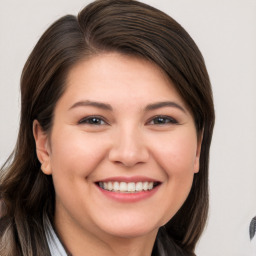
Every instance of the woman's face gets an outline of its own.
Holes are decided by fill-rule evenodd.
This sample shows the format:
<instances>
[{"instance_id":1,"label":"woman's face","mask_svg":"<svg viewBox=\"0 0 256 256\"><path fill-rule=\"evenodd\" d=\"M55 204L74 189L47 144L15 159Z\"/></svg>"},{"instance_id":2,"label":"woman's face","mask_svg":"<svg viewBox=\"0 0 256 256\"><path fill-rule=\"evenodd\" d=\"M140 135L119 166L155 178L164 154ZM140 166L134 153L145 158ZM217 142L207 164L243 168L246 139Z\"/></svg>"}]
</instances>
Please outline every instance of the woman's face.
<instances>
[{"instance_id":1,"label":"woman's face","mask_svg":"<svg viewBox=\"0 0 256 256\"><path fill-rule=\"evenodd\" d=\"M159 227L169 221L182 205L189 193L192 184L194 173L198 171L199 165L200 144L198 139L192 115L168 78L160 69L153 64L144 60L115 53L109 53L96 56L77 64L70 72L67 79L67 89L56 105L51 134L47 137L40 130L35 132L38 149L38 156L42 163L42 170L52 176L56 193L56 203L55 222L59 232L77 231L97 235L108 235L122 237L135 237L156 233Z\"/></svg>"}]
</instances>

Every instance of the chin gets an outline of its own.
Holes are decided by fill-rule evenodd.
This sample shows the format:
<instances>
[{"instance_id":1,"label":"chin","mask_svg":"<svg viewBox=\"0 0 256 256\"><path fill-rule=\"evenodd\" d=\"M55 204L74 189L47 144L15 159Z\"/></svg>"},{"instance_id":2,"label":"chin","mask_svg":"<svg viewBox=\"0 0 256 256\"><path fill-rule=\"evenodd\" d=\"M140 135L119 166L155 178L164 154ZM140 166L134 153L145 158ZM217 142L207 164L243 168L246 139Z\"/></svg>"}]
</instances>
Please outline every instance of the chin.
<instances>
[{"instance_id":1,"label":"chin","mask_svg":"<svg viewBox=\"0 0 256 256\"><path fill-rule=\"evenodd\" d=\"M129 239L141 237L150 235L151 234L157 234L158 228L157 229L141 228L127 228L125 229L121 229L109 230L108 233L109 234L112 236L122 238Z\"/></svg>"},{"instance_id":2,"label":"chin","mask_svg":"<svg viewBox=\"0 0 256 256\"><path fill-rule=\"evenodd\" d=\"M112 236L123 238L134 238L144 236L146 236L150 234L157 234L157 232L160 226L153 223L149 220L145 220L145 217L143 221L140 220L136 221L136 219L130 219L130 221L122 221L114 223L108 222L101 228L104 232Z\"/></svg>"}]
</instances>

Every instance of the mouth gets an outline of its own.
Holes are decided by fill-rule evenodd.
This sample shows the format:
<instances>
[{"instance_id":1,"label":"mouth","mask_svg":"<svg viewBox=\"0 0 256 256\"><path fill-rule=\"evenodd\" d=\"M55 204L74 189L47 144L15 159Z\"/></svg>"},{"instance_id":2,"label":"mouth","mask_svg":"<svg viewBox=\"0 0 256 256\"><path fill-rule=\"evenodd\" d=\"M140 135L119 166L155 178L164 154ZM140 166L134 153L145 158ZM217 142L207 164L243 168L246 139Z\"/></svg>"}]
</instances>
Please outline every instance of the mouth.
<instances>
[{"instance_id":1,"label":"mouth","mask_svg":"<svg viewBox=\"0 0 256 256\"><path fill-rule=\"evenodd\" d=\"M160 182L148 181L129 182L121 181L108 181L106 182L102 181L98 181L100 182L96 182L96 185L100 187L101 189L112 192L121 193L137 193L145 191L150 191L160 185Z\"/></svg>"}]
</instances>

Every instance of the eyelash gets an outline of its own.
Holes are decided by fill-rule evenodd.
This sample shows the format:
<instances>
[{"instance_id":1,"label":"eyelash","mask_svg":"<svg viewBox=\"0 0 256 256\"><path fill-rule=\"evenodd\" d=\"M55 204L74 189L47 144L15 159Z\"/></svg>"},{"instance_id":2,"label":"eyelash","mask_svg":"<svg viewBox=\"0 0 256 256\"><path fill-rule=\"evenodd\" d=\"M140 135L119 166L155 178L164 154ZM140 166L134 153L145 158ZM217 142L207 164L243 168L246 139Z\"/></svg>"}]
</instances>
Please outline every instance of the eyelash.
<instances>
[{"instance_id":1,"label":"eyelash","mask_svg":"<svg viewBox=\"0 0 256 256\"><path fill-rule=\"evenodd\" d=\"M82 119L77 123L82 124L96 125L96 126L108 124L102 117L98 116L89 116L87 117ZM97 121L95 120L102 122L104 122L104 124L100 123L100 124L96 122L96 123L93 121Z\"/></svg>"},{"instance_id":2,"label":"eyelash","mask_svg":"<svg viewBox=\"0 0 256 256\"><path fill-rule=\"evenodd\" d=\"M154 125L163 125L174 124L178 124L178 121L175 119L169 116L159 115L160 116L156 116L152 118L148 123L147 121L147 124ZM158 119L158 121L159 121L161 122L157 124L155 123L151 123L155 120Z\"/></svg>"},{"instance_id":3,"label":"eyelash","mask_svg":"<svg viewBox=\"0 0 256 256\"><path fill-rule=\"evenodd\" d=\"M152 125L163 125L174 124L178 124L177 120L169 116L166 116L160 115L154 117L147 122L147 124ZM109 124L100 116L89 116L85 118L84 118L79 121L79 124L86 124L100 126L100 125L104 125ZM161 122L159 123L151 123L157 120Z\"/></svg>"}]
</instances>

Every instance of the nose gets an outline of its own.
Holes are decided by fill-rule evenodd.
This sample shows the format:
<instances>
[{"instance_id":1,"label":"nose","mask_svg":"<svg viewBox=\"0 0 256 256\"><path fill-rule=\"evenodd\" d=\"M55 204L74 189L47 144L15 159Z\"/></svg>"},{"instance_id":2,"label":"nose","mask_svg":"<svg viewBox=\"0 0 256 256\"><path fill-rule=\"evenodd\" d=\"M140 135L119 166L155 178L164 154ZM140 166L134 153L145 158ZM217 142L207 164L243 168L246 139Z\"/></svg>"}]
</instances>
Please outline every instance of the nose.
<instances>
[{"instance_id":1,"label":"nose","mask_svg":"<svg viewBox=\"0 0 256 256\"><path fill-rule=\"evenodd\" d=\"M124 129L123 131L119 131L118 133L113 136L115 136L114 141L110 150L109 155L109 160L115 163L120 164L126 167L132 167L138 164L145 163L148 161L149 157L149 153L145 143L142 136L141 132L135 129Z\"/></svg>"}]
</instances>

